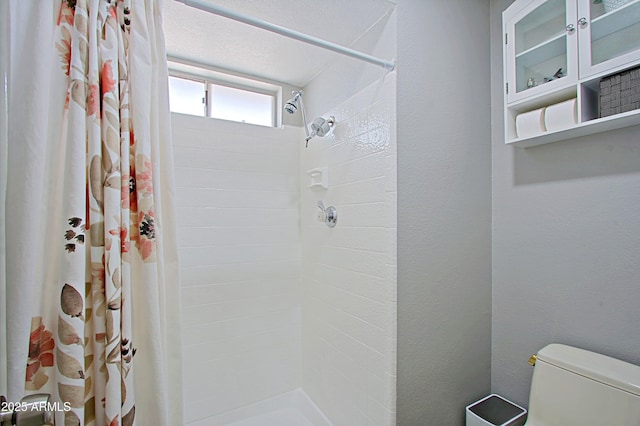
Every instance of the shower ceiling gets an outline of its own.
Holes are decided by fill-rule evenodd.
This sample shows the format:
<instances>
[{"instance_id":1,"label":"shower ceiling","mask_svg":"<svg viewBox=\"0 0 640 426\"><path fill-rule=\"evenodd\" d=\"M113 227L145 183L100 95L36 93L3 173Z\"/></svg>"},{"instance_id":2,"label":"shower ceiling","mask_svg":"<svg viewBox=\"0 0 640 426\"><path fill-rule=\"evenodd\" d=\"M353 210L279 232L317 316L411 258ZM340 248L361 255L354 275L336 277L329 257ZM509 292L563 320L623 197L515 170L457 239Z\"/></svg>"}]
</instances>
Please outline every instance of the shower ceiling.
<instances>
[{"instance_id":1,"label":"shower ceiling","mask_svg":"<svg viewBox=\"0 0 640 426\"><path fill-rule=\"evenodd\" d=\"M173 0L164 0L163 13L164 28L168 55L180 57L241 73L291 84L302 87L334 60L341 55L276 34L195 9ZM395 3L387 0L212 0L211 3L278 25L345 46L349 47L395 7Z\"/></svg>"}]
</instances>

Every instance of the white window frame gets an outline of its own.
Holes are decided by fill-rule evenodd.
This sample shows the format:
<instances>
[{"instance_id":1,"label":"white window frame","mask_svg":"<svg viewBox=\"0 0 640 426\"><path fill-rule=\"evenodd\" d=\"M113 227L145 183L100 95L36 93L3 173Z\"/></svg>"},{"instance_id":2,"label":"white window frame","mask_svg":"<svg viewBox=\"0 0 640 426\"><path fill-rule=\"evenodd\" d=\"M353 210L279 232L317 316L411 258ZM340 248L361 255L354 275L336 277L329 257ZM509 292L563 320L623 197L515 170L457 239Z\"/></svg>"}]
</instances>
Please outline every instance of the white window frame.
<instances>
[{"instance_id":1,"label":"white window frame","mask_svg":"<svg viewBox=\"0 0 640 426\"><path fill-rule=\"evenodd\" d=\"M203 84L205 97L203 99L203 113L202 117L208 117L208 111L207 102L208 104L207 97L208 99L207 90L207 83L204 78L193 75L188 75L184 73L174 73L170 71L169 73L169 77L173 77L191 81ZM171 103L171 98L170 101ZM201 115L196 115L199 116Z\"/></svg>"},{"instance_id":2,"label":"white window frame","mask_svg":"<svg viewBox=\"0 0 640 426\"><path fill-rule=\"evenodd\" d=\"M278 127L282 119L278 106L281 102L282 91L282 87L261 81L242 78L248 82L255 81L256 85L242 84L229 81L219 78L206 77L198 74L174 69L169 67L169 76L190 80L203 83L205 87L205 106L204 104L205 117L210 118L216 118L211 116L212 94L211 86L214 85L232 88L258 94L270 96L272 101L271 107L272 111L270 127ZM256 87L258 85L267 85L274 87L271 89ZM206 73L206 69L202 68L203 74ZM217 70L216 74L221 74Z\"/></svg>"}]
</instances>

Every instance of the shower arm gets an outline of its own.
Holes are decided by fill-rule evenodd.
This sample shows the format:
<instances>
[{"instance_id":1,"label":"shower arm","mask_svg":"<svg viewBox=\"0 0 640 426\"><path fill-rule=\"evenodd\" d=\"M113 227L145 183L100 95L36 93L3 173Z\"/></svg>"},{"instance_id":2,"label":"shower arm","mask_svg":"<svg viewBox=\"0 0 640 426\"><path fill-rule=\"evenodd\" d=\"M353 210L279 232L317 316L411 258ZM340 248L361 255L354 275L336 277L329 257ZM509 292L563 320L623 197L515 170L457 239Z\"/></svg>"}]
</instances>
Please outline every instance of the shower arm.
<instances>
[{"instance_id":1,"label":"shower arm","mask_svg":"<svg viewBox=\"0 0 640 426\"><path fill-rule=\"evenodd\" d=\"M389 71L395 70L395 62L392 60L386 60L352 49L287 28L280 26L242 14L236 12L210 3L205 0L174 0L186 5L230 19L260 28L303 42L310 44L382 67Z\"/></svg>"},{"instance_id":2,"label":"shower arm","mask_svg":"<svg viewBox=\"0 0 640 426\"><path fill-rule=\"evenodd\" d=\"M299 97L300 108L306 135L306 143L305 147L308 147L308 143L311 138L315 135L311 135L309 132L304 105L304 103L301 94Z\"/></svg>"}]
</instances>

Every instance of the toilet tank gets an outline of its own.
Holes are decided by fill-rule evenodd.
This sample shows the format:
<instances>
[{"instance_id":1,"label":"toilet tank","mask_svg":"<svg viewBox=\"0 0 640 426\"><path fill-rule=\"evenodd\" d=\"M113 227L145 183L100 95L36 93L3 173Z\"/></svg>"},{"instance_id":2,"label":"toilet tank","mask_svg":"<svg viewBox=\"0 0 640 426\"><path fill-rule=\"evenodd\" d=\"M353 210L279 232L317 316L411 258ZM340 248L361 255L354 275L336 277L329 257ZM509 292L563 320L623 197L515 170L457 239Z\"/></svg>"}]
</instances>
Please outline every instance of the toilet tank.
<instances>
[{"instance_id":1,"label":"toilet tank","mask_svg":"<svg viewBox=\"0 0 640 426\"><path fill-rule=\"evenodd\" d=\"M640 426L640 367L617 359L569 346L558 344L552 344L545 347L538 352L532 379L529 403L529 413L526 426Z\"/></svg>"}]
</instances>

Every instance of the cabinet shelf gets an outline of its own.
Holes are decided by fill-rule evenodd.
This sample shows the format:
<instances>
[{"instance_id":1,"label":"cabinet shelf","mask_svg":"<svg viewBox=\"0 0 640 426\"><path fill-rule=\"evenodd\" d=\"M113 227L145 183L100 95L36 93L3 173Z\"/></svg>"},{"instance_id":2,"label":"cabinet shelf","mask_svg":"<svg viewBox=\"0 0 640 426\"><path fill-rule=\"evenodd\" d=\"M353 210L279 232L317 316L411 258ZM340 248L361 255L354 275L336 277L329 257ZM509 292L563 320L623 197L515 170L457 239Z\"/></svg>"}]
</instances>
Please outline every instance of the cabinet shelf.
<instances>
[{"instance_id":1,"label":"cabinet shelf","mask_svg":"<svg viewBox=\"0 0 640 426\"><path fill-rule=\"evenodd\" d=\"M625 5L591 20L591 36L592 40L598 40L631 26L640 23L640 0L635 0Z\"/></svg>"},{"instance_id":2,"label":"cabinet shelf","mask_svg":"<svg viewBox=\"0 0 640 426\"><path fill-rule=\"evenodd\" d=\"M566 73L566 33L561 33L548 40L521 53L516 56L516 66L519 77L516 81L516 91L520 93L532 89L527 86L526 78L533 77L536 81L536 86L541 86L556 80L552 79L545 82L545 78L552 78L553 74L560 68Z\"/></svg>"},{"instance_id":3,"label":"cabinet shelf","mask_svg":"<svg viewBox=\"0 0 640 426\"><path fill-rule=\"evenodd\" d=\"M558 141L609 131L636 125L640 125L640 110L636 110L607 117L590 120L560 131L542 133L536 136L528 138L507 140L507 143L516 146L525 148Z\"/></svg>"},{"instance_id":4,"label":"cabinet shelf","mask_svg":"<svg viewBox=\"0 0 640 426\"><path fill-rule=\"evenodd\" d=\"M565 50L562 46L567 32L561 32L550 38L516 55L516 59L519 59L532 56L547 59L557 56ZM535 62L527 61L525 62L537 63L542 62L536 58Z\"/></svg>"},{"instance_id":5,"label":"cabinet shelf","mask_svg":"<svg viewBox=\"0 0 640 426\"><path fill-rule=\"evenodd\" d=\"M576 83L570 83L559 87L551 91L528 97L522 99L508 104L509 110L519 113L561 102L577 96Z\"/></svg>"}]
</instances>

